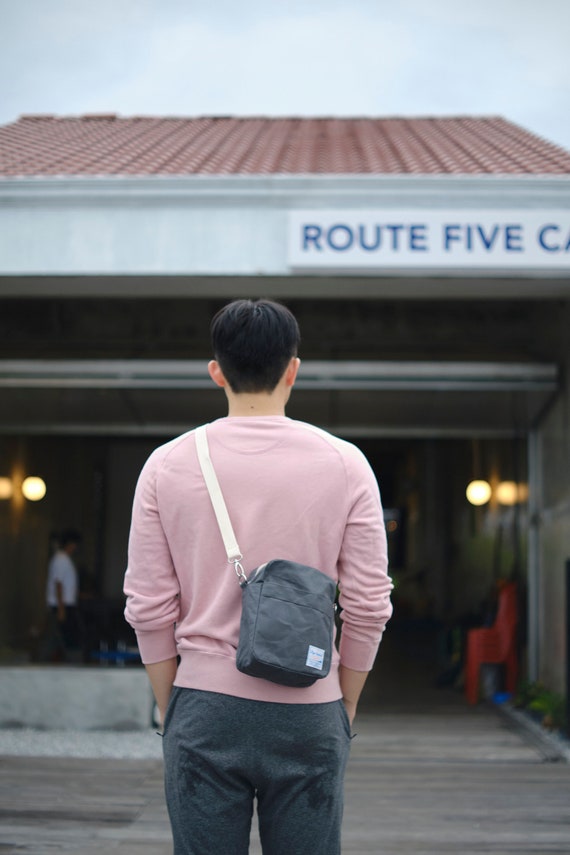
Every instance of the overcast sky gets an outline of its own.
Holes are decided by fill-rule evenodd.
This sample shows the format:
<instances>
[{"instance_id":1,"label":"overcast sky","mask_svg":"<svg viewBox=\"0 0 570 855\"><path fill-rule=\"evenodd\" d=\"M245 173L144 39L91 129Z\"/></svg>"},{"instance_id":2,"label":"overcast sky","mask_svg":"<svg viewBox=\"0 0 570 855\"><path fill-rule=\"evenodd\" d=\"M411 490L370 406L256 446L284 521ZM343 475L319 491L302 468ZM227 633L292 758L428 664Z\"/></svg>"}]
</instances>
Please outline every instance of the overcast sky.
<instances>
[{"instance_id":1,"label":"overcast sky","mask_svg":"<svg viewBox=\"0 0 570 855\"><path fill-rule=\"evenodd\" d=\"M501 115L570 150L570 0L309 0L97 0L0 0L0 124L14 120L22 113L50 113L62 115L108 112L124 115L341 115Z\"/></svg>"}]
</instances>

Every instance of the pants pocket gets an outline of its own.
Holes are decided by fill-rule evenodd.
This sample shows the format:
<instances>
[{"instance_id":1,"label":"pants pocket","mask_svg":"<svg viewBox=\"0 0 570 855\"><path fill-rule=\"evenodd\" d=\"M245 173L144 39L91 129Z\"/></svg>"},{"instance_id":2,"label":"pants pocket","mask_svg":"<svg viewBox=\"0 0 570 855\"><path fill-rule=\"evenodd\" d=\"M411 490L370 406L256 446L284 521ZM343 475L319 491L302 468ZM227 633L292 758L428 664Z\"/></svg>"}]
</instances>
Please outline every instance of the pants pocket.
<instances>
[{"instance_id":1,"label":"pants pocket","mask_svg":"<svg viewBox=\"0 0 570 855\"><path fill-rule=\"evenodd\" d=\"M352 737L352 732L350 723L348 715L343 701L339 700L338 702L340 714L345 731L349 741Z\"/></svg>"},{"instance_id":2,"label":"pants pocket","mask_svg":"<svg viewBox=\"0 0 570 855\"><path fill-rule=\"evenodd\" d=\"M167 729L172 717L175 706L181 690L180 687L173 686L170 696L164 720L162 723L162 736L166 735Z\"/></svg>"}]
</instances>

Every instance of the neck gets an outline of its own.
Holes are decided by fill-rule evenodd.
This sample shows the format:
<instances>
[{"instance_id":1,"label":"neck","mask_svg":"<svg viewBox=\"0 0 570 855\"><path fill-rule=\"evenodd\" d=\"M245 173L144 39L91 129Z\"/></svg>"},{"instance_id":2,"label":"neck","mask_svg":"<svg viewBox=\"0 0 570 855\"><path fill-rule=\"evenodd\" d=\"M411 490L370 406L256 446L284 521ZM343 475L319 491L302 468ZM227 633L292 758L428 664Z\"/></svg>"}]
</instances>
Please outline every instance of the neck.
<instances>
[{"instance_id":1,"label":"neck","mask_svg":"<svg viewBox=\"0 0 570 855\"><path fill-rule=\"evenodd\" d=\"M228 415L233 417L256 416L285 416L285 403L281 395L258 393L241 393L237 394L228 395Z\"/></svg>"}]
</instances>

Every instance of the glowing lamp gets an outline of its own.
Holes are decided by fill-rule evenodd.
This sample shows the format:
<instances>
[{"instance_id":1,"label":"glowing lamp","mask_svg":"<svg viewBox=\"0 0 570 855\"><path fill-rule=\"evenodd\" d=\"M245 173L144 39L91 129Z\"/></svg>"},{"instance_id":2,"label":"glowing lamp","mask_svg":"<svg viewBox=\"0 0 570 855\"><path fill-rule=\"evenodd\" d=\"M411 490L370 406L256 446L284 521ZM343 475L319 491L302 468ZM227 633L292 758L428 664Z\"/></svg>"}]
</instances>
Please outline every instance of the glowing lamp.
<instances>
[{"instance_id":1,"label":"glowing lamp","mask_svg":"<svg viewBox=\"0 0 570 855\"><path fill-rule=\"evenodd\" d=\"M486 481L482 480L473 480L468 485L466 489L466 496L468 500L472 505L479 506L486 504L489 500L492 492L490 484Z\"/></svg>"},{"instance_id":2,"label":"glowing lamp","mask_svg":"<svg viewBox=\"0 0 570 855\"><path fill-rule=\"evenodd\" d=\"M496 496L497 500L501 505L510 506L515 505L519 499L519 491L518 484L513 481L503 481L498 484L496 488Z\"/></svg>"},{"instance_id":3,"label":"glowing lamp","mask_svg":"<svg viewBox=\"0 0 570 855\"><path fill-rule=\"evenodd\" d=\"M46 485L42 478L35 476L29 476L23 481L22 488L22 492L26 499L30 501L39 501L44 498L46 491Z\"/></svg>"},{"instance_id":4,"label":"glowing lamp","mask_svg":"<svg viewBox=\"0 0 570 855\"><path fill-rule=\"evenodd\" d=\"M497 500L501 505L510 506L524 502L528 499L528 485L524 483L517 483L513 481L503 481L498 484L496 490L496 496Z\"/></svg>"},{"instance_id":5,"label":"glowing lamp","mask_svg":"<svg viewBox=\"0 0 570 855\"><path fill-rule=\"evenodd\" d=\"M13 494L13 484L11 479L7 477L0 477L0 500L5 500L10 499Z\"/></svg>"}]
</instances>

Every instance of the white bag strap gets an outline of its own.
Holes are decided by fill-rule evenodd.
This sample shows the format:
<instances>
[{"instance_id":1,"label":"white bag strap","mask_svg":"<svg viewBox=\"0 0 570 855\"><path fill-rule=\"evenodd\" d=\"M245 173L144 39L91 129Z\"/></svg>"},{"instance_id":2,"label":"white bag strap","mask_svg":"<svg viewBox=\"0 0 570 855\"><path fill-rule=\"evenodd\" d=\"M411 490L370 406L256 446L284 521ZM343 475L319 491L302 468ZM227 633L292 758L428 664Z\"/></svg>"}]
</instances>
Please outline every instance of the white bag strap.
<instances>
[{"instance_id":1,"label":"white bag strap","mask_svg":"<svg viewBox=\"0 0 570 855\"><path fill-rule=\"evenodd\" d=\"M223 541L229 563L233 565L241 585L248 580L240 562L243 558L232 527L227 508L210 455L207 437L207 425L202 425L195 430L196 448L201 469L210 497Z\"/></svg>"}]
</instances>

